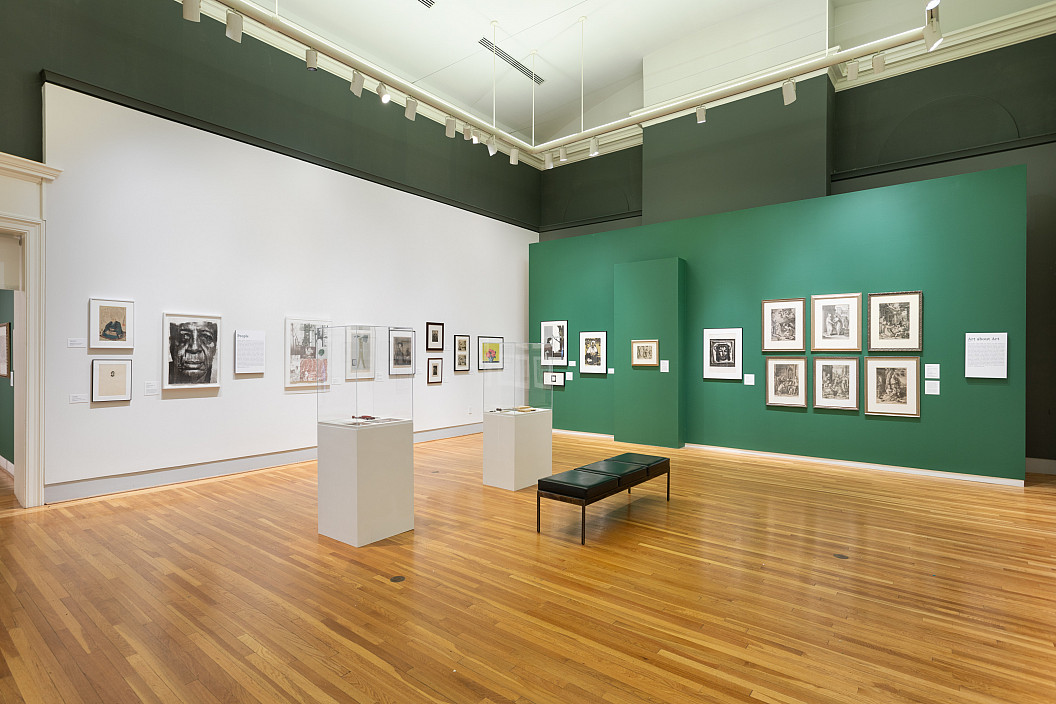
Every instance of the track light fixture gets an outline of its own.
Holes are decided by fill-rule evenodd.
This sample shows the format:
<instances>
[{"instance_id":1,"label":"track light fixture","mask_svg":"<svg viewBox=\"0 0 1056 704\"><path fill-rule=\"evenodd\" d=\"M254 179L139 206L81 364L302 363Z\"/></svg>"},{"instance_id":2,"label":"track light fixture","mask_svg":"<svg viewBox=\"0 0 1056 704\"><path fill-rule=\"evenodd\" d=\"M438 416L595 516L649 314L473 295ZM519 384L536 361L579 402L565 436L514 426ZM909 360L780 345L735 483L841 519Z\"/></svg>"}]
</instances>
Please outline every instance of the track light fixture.
<instances>
[{"instance_id":1,"label":"track light fixture","mask_svg":"<svg viewBox=\"0 0 1056 704\"><path fill-rule=\"evenodd\" d=\"M195 22L200 22L201 10L201 0L183 0L182 14L184 20Z\"/></svg>"},{"instance_id":2,"label":"track light fixture","mask_svg":"<svg viewBox=\"0 0 1056 704\"><path fill-rule=\"evenodd\" d=\"M873 73L876 74L883 72L885 65L885 55L881 52L873 55L871 62Z\"/></svg>"},{"instance_id":3,"label":"track light fixture","mask_svg":"<svg viewBox=\"0 0 1056 704\"><path fill-rule=\"evenodd\" d=\"M699 125L706 122L706 107L703 105L696 107L696 121Z\"/></svg>"},{"instance_id":4,"label":"track light fixture","mask_svg":"<svg viewBox=\"0 0 1056 704\"><path fill-rule=\"evenodd\" d=\"M486 141L487 149L488 147L489 156L495 156L498 150L497 145L497 138L493 135Z\"/></svg>"},{"instance_id":5,"label":"track light fixture","mask_svg":"<svg viewBox=\"0 0 1056 704\"><path fill-rule=\"evenodd\" d=\"M600 148L599 139L596 135L590 139L589 146L589 156L593 157L596 156L600 153Z\"/></svg>"},{"instance_id":6,"label":"track light fixture","mask_svg":"<svg viewBox=\"0 0 1056 704\"><path fill-rule=\"evenodd\" d=\"M306 66L307 70L312 71L318 70L318 52L313 48L308 48L306 51Z\"/></svg>"},{"instance_id":7,"label":"track light fixture","mask_svg":"<svg viewBox=\"0 0 1056 704\"><path fill-rule=\"evenodd\" d=\"M377 89L377 93L383 105L389 103L391 99L391 95L388 89L384 84L379 82Z\"/></svg>"},{"instance_id":8,"label":"track light fixture","mask_svg":"<svg viewBox=\"0 0 1056 704\"><path fill-rule=\"evenodd\" d=\"M471 131L471 140L473 144L478 144L480 141L480 135L479 131L474 128Z\"/></svg>"},{"instance_id":9,"label":"track light fixture","mask_svg":"<svg viewBox=\"0 0 1056 704\"><path fill-rule=\"evenodd\" d=\"M241 43L243 33L244 19L242 15L232 10L228 10L226 16L226 37L238 43Z\"/></svg>"},{"instance_id":10,"label":"track light fixture","mask_svg":"<svg viewBox=\"0 0 1056 704\"><path fill-rule=\"evenodd\" d=\"M445 136L448 138L454 138L456 134L457 128L457 123L455 118L448 116L445 120Z\"/></svg>"},{"instance_id":11,"label":"track light fixture","mask_svg":"<svg viewBox=\"0 0 1056 704\"><path fill-rule=\"evenodd\" d=\"M415 120L418 105L418 101L408 96L405 107L405 118L411 121Z\"/></svg>"},{"instance_id":12,"label":"track light fixture","mask_svg":"<svg viewBox=\"0 0 1056 704\"><path fill-rule=\"evenodd\" d=\"M510 151L509 156L511 165L517 165L519 162L519 148L513 147Z\"/></svg>"},{"instance_id":13,"label":"track light fixture","mask_svg":"<svg viewBox=\"0 0 1056 704\"><path fill-rule=\"evenodd\" d=\"M796 91L796 87L794 79L789 79L782 84L782 92L783 102L785 106L789 105L796 101L797 96Z\"/></svg>"},{"instance_id":14,"label":"track light fixture","mask_svg":"<svg viewBox=\"0 0 1056 704\"><path fill-rule=\"evenodd\" d=\"M350 84L350 90L357 98L361 96L364 86L366 76L357 70L353 70L353 75Z\"/></svg>"},{"instance_id":15,"label":"track light fixture","mask_svg":"<svg viewBox=\"0 0 1056 704\"><path fill-rule=\"evenodd\" d=\"M473 129L469 125L464 123L463 128L463 137L464 141L471 141L472 137Z\"/></svg>"},{"instance_id":16,"label":"track light fixture","mask_svg":"<svg viewBox=\"0 0 1056 704\"><path fill-rule=\"evenodd\" d=\"M940 0L931 0L926 7L926 23L924 29L924 40L927 51L931 51L940 45L943 39L939 23L939 17L938 13Z\"/></svg>"},{"instance_id":17,"label":"track light fixture","mask_svg":"<svg viewBox=\"0 0 1056 704\"><path fill-rule=\"evenodd\" d=\"M559 162L566 162L568 158L567 155L567 148L563 146L559 148Z\"/></svg>"},{"instance_id":18,"label":"track light fixture","mask_svg":"<svg viewBox=\"0 0 1056 704\"><path fill-rule=\"evenodd\" d=\"M544 169L553 169L554 166L553 161L553 155L550 151L544 154Z\"/></svg>"},{"instance_id":19,"label":"track light fixture","mask_svg":"<svg viewBox=\"0 0 1056 704\"><path fill-rule=\"evenodd\" d=\"M846 77L848 81L852 81L857 80L859 72L859 63L857 59L847 62L846 67Z\"/></svg>"}]
</instances>

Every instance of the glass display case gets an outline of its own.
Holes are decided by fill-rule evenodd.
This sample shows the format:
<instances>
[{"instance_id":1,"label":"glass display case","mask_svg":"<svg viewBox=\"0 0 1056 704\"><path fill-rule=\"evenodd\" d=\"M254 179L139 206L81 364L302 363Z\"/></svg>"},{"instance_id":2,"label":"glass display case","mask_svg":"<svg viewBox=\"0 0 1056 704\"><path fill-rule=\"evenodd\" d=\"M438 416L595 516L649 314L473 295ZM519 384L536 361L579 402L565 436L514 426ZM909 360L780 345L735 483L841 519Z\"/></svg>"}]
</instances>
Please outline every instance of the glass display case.
<instances>
[{"instance_id":1,"label":"glass display case","mask_svg":"<svg viewBox=\"0 0 1056 704\"><path fill-rule=\"evenodd\" d=\"M413 419L413 377L415 346L415 332L411 329L377 326L350 325L329 327L331 357L328 383L317 385L317 422L356 427Z\"/></svg>"},{"instance_id":2,"label":"glass display case","mask_svg":"<svg viewBox=\"0 0 1056 704\"><path fill-rule=\"evenodd\" d=\"M552 369L541 364L542 345L538 343L501 342L496 344L501 352L500 366L479 371L483 379L483 413L507 413L520 414L552 409L553 400L553 386L544 383L544 374Z\"/></svg>"}]
</instances>

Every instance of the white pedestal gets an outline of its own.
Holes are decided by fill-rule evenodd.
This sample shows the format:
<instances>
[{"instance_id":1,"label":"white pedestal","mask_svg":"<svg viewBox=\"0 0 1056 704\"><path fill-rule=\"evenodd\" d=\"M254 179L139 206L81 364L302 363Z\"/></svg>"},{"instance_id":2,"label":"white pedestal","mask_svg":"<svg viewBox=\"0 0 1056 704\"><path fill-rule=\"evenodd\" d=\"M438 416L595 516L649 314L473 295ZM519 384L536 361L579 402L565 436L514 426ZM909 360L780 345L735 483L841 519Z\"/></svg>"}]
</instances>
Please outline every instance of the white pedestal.
<instances>
[{"instance_id":1,"label":"white pedestal","mask_svg":"<svg viewBox=\"0 0 1056 704\"><path fill-rule=\"evenodd\" d=\"M410 419L396 422L358 426L345 426L329 423L318 423L318 533L357 547L360 547L413 529L413 433Z\"/></svg>"},{"instance_id":2,"label":"white pedestal","mask_svg":"<svg viewBox=\"0 0 1056 704\"><path fill-rule=\"evenodd\" d=\"M548 408L528 413L494 412L484 413L484 453L483 484L515 491L535 484L539 478L552 475L552 412Z\"/></svg>"}]
</instances>

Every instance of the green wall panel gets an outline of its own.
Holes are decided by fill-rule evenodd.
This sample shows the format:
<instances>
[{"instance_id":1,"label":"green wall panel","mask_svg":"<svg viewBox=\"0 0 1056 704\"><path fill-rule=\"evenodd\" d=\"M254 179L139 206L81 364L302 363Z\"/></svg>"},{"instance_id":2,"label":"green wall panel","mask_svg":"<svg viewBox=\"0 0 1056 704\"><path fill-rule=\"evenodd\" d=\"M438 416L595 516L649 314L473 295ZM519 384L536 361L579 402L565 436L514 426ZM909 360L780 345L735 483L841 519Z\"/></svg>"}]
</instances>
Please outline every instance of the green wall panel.
<instances>
[{"instance_id":1,"label":"green wall panel","mask_svg":"<svg viewBox=\"0 0 1056 704\"><path fill-rule=\"evenodd\" d=\"M9 378L0 377L0 455L14 464L14 391ZM6 289L0 289L0 324L13 322L14 304L14 292Z\"/></svg>"},{"instance_id":2,"label":"green wall panel","mask_svg":"<svg viewBox=\"0 0 1056 704\"><path fill-rule=\"evenodd\" d=\"M681 379L685 366L683 362L683 338L685 307L685 261L678 257L616 264L614 268L614 334L610 340L608 365L615 370L613 397L614 437L619 441L669 447L683 446L683 386ZM636 367L631 364L630 341L636 339L659 339L659 360L669 361L669 372L662 372L660 367Z\"/></svg>"},{"instance_id":3,"label":"green wall panel","mask_svg":"<svg viewBox=\"0 0 1056 704\"><path fill-rule=\"evenodd\" d=\"M1024 478L1025 380L1025 168L1016 167L534 244L530 249L530 321L567 317L573 341L581 330L613 329L613 301L605 299L606 285L615 265L677 256L685 259L685 360L680 374L685 400L685 442L1019 479ZM761 352L760 302L765 298L808 297L813 294L919 290L924 292L924 348L920 362L942 364L942 394L922 397L920 419L867 416L863 413L768 408L765 404L765 357ZM623 420L615 416L634 411L615 402L615 378L586 381L577 377L555 396L555 427L611 434ZM744 371L757 375L757 386L702 380L702 328L743 327ZM1009 379L976 382L963 377L964 332L1009 332ZM628 342L610 335L610 354L618 357Z\"/></svg>"},{"instance_id":4,"label":"green wall panel","mask_svg":"<svg viewBox=\"0 0 1056 704\"><path fill-rule=\"evenodd\" d=\"M640 216L642 208L642 147L638 146L602 155L541 172L541 231L555 230L600 221L608 221Z\"/></svg>"}]
</instances>

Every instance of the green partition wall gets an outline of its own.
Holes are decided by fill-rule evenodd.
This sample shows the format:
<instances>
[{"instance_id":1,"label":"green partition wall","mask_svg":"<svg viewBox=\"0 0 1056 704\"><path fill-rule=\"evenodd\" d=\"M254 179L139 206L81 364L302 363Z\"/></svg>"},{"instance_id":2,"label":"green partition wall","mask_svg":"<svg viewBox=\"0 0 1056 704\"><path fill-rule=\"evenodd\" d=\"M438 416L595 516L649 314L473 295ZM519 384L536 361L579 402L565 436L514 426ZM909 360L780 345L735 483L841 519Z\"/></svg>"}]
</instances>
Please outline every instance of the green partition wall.
<instances>
[{"instance_id":1,"label":"green partition wall","mask_svg":"<svg viewBox=\"0 0 1056 704\"><path fill-rule=\"evenodd\" d=\"M627 264L674 258L684 259L684 359L677 376L686 409L668 420L684 424L684 442L1017 479L1024 478L1026 173L1021 166L540 243L531 246L529 318L536 336L540 319L568 319L571 359L578 359L579 331L607 330L610 363L629 352L629 333L620 327L615 309L623 297L614 281ZM922 364L941 364L941 394L921 396L920 418L869 416L859 412L772 408L765 405L765 356L761 352L761 300L837 293L867 293L923 290L924 310ZM577 374L554 394L554 423L557 428L612 434L633 420L639 409L620 394L621 368L614 375L594 378ZM702 329L708 327L743 327L744 373L756 374L756 386L702 379ZM978 380L964 378L964 336L966 332L1008 332L1009 342L1008 379ZM655 309L656 316L670 316L672 311ZM868 352L849 355L864 360Z\"/></svg>"}]
</instances>

